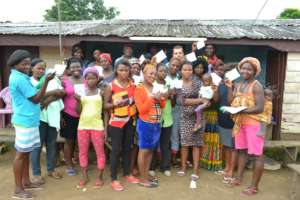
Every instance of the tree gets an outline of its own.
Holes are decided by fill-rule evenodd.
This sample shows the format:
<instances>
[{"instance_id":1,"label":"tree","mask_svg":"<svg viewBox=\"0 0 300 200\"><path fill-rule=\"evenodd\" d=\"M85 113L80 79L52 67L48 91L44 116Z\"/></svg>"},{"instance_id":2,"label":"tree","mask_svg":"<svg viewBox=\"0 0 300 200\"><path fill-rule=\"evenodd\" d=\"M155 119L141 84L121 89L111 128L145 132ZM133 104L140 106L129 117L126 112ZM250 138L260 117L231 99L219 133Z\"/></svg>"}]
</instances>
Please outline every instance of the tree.
<instances>
[{"instance_id":1,"label":"tree","mask_svg":"<svg viewBox=\"0 0 300 200\"><path fill-rule=\"evenodd\" d=\"M55 0L55 4L51 8L46 10L46 14L44 16L44 20L49 21L58 21L58 3L60 3L60 7L61 19L63 21L70 21L89 20L108 19L112 19L119 15L120 12L114 7L108 7L108 8L104 6L104 1L102 0Z\"/></svg>"},{"instance_id":2,"label":"tree","mask_svg":"<svg viewBox=\"0 0 300 200\"><path fill-rule=\"evenodd\" d=\"M283 9L285 10L281 12L279 17L277 18L282 19L300 19L300 10L295 8L285 8L287 9Z\"/></svg>"}]
</instances>

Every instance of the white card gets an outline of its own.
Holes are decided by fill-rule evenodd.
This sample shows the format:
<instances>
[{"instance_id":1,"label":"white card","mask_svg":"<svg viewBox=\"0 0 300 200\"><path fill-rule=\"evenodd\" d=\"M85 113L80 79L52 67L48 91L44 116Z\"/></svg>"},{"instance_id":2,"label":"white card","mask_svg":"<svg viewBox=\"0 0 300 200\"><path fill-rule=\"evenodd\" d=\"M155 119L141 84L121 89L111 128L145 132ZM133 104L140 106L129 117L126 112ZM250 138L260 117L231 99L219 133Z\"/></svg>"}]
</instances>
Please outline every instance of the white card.
<instances>
[{"instance_id":1,"label":"white card","mask_svg":"<svg viewBox=\"0 0 300 200\"><path fill-rule=\"evenodd\" d=\"M139 64L141 65L145 60L146 59L144 55L142 54L139 58Z\"/></svg>"},{"instance_id":2,"label":"white card","mask_svg":"<svg viewBox=\"0 0 300 200\"><path fill-rule=\"evenodd\" d=\"M183 81L181 80L174 80L176 81L172 81L171 86L172 90L173 88L178 89L182 89L183 85Z\"/></svg>"},{"instance_id":3,"label":"white card","mask_svg":"<svg viewBox=\"0 0 300 200\"><path fill-rule=\"evenodd\" d=\"M141 76L133 75L133 77L132 77L134 81L134 84L137 85L142 82L142 77Z\"/></svg>"},{"instance_id":4,"label":"white card","mask_svg":"<svg viewBox=\"0 0 300 200\"><path fill-rule=\"evenodd\" d=\"M101 66L95 66L95 67L97 70L100 77L104 76L103 75L103 67Z\"/></svg>"},{"instance_id":5,"label":"white card","mask_svg":"<svg viewBox=\"0 0 300 200\"><path fill-rule=\"evenodd\" d=\"M222 80L222 78L215 73L211 73L212 81L214 84L214 85L218 86Z\"/></svg>"},{"instance_id":6,"label":"white card","mask_svg":"<svg viewBox=\"0 0 300 200\"><path fill-rule=\"evenodd\" d=\"M235 68L231 70L225 74L225 78L230 79L228 80L233 81L241 76L240 75L240 74L236 68Z\"/></svg>"},{"instance_id":7,"label":"white card","mask_svg":"<svg viewBox=\"0 0 300 200\"><path fill-rule=\"evenodd\" d=\"M54 67L54 72L55 72L57 76L62 76L66 68L66 65L62 64L55 64Z\"/></svg>"},{"instance_id":8,"label":"white card","mask_svg":"<svg viewBox=\"0 0 300 200\"><path fill-rule=\"evenodd\" d=\"M163 93L167 92L167 88L165 88L165 86L161 84L155 83L153 85L152 93L155 94L159 93Z\"/></svg>"},{"instance_id":9,"label":"white card","mask_svg":"<svg viewBox=\"0 0 300 200\"><path fill-rule=\"evenodd\" d=\"M196 55L194 52L192 52L190 53L185 56L186 58L189 62L193 62L197 60Z\"/></svg>"},{"instance_id":10,"label":"white card","mask_svg":"<svg viewBox=\"0 0 300 200\"><path fill-rule=\"evenodd\" d=\"M160 51L155 55L156 59L156 63L160 63L161 62L166 58L167 58L167 57L163 50Z\"/></svg>"},{"instance_id":11,"label":"white card","mask_svg":"<svg viewBox=\"0 0 300 200\"><path fill-rule=\"evenodd\" d=\"M205 41L208 39L205 38L203 38L197 42L197 49L201 49L201 48L205 47Z\"/></svg>"},{"instance_id":12,"label":"white card","mask_svg":"<svg viewBox=\"0 0 300 200\"><path fill-rule=\"evenodd\" d=\"M248 108L244 106L238 107L231 107L227 106L223 106L219 109L225 111L231 114L235 114L240 112Z\"/></svg>"},{"instance_id":13,"label":"white card","mask_svg":"<svg viewBox=\"0 0 300 200\"><path fill-rule=\"evenodd\" d=\"M84 96L85 95L85 91L84 84L75 84L74 87L75 93L80 96Z\"/></svg>"}]
</instances>

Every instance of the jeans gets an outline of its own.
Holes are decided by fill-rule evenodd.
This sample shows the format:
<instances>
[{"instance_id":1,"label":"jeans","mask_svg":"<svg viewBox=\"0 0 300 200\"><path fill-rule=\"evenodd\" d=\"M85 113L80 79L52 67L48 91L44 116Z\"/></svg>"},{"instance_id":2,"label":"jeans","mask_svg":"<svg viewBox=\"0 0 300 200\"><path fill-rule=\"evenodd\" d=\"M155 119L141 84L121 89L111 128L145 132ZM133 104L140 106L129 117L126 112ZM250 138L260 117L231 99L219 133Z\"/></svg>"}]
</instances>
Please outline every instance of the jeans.
<instances>
[{"instance_id":1,"label":"jeans","mask_svg":"<svg viewBox=\"0 0 300 200\"><path fill-rule=\"evenodd\" d=\"M44 143L46 146L46 155L47 167L48 173L50 173L54 171L56 163L56 145L57 133L58 135L56 128L52 127L51 127L46 123L41 121L39 126L40 138L41 146L37 148L36 148L30 153L30 157L32 169L32 172L34 176L40 176L41 174L40 158L41 150Z\"/></svg>"},{"instance_id":2,"label":"jeans","mask_svg":"<svg viewBox=\"0 0 300 200\"><path fill-rule=\"evenodd\" d=\"M110 155L111 181L117 180L117 174L118 164L120 160L120 156L122 155L123 175L126 176L130 175L131 154L131 150L133 143L135 129L133 125L133 121L131 118L124 126L123 128L114 127L109 125L108 128L108 134L109 132L111 138L112 148Z\"/></svg>"},{"instance_id":3,"label":"jeans","mask_svg":"<svg viewBox=\"0 0 300 200\"><path fill-rule=\"evenodd\" d=\"M179 106L175 106L172 111L173 119L173 123L171 137L171 149L172 151L176 151L176 153L179 149L179 130L180 114L180 110Z\"/></svg>"},{"instance_id":4,"label":"jeans","mask_svg":"<svg viewBox=\"0 0 300 200\"><path fill-rule=\"evenodd\" d=\"M168 127L164 127L161 129L160 142L160 147L159 145L161 158L160 165L160 170L163 172L167 170L170 170L171 158L170 138L171 136L172 126ZM151 163L150 170L155 170L157 163L157 147L153 154L152 162Z\"/></svg>"}]
</instances>

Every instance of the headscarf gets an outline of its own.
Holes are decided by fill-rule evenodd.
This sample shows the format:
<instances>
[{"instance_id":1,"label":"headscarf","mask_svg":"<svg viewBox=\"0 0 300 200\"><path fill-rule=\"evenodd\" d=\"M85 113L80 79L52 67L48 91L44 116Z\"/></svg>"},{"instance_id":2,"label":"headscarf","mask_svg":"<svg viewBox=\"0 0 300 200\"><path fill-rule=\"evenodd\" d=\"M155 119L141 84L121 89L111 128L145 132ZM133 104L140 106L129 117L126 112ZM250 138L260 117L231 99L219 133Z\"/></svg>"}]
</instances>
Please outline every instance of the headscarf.
<instances>
[{"instance_id":1,"label":"headscarf","mask_svg":"<svg viewBox=\"0 0 300 200\"><path fill-rule=\"evenodd\" d=\"M94 67L87 67L84 71L83 73L83 77L86 78L87 74L90 73L94 74L97 78L99 78L99 74L98 70Z\"/></svg>"},{"instance_id":2,"label":"headscarf","mask_svg":"<svg viewBox=\"0 0 300 200\"><path fill-rule=\"evenodd\" d=\"M7 65L10 67L12 67L18 64L23 60L27 58L31 58L31 54L26 50L17 50L13 52L10 56L7 62Z\"/></svg>"},{"instance_id":3,"label":"headscarf","mask_svg":"<svg viewBox=\"0 0 300 200\"><path fill-rule=\"evenodd\" d=\"M101 55L100 53L100 59L106 59L111 65L112 63L112 59L110 54L106 53L102 53Z\"/></svg>"},{"instance_id":4,"label":"headscarf","mask_svg":"<svg viewBox=\"0 0 300 200\"><path fill-rule=\"evenodd\" d=\"M241 66L246 63L252 64L251 65L255 70L255 77L256 77L260 74L261 70L261 66L259 60L257 58L251 57L246 57L244 58L240 61L238 65L238 69L239 71L241 70Z\"/></svg>"}]
</instances>

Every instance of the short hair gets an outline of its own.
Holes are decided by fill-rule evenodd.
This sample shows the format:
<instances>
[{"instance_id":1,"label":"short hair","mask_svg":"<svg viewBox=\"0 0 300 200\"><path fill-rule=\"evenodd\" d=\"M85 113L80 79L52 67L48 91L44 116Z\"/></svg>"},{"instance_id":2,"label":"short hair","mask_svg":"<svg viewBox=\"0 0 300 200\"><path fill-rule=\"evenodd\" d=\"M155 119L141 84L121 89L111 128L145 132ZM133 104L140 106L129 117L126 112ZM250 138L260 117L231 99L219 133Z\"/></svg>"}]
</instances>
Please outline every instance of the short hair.
<instances>
[{"instance_id":1,"label":"short hair","mask_svg":"<svg viewBox=\"0 0 300 200\"><path fill-rule=\"evenodd\" d=\"M76 51L81 50L83 54L83 50L82 47L78 45L74 45L72 48L72 56L74 56L75 52L78 52Z\"/></svg>"},{"instance_id":2,"label":"short hair","mask_svg":"<svg viewBox=\"0 0 300 200\"><path fill-rule=\"evenodd\" d=\"M184 50L183 46L179 45L175 45L173 48L173 52L175 48L176 49L182 49L184 52Z\"/></svg>"},{"instance_id":3,"label":"short hair","mask_svg":"<svg viewBox=\"0 0 300 200\"><path fill-rule=\"evenodd\" d=\"M26 50L25 50L20 49L16 50L10 55L8 59L7 64L9 67L13 67L18 64L23 60L27 58L30 58L31 60L31 54Z\"/></svg>"},{"instance_id":4,"label":"short hair","mask_svg":"<svg viewBox=\"0 0 300 200\"><path fill-rule=\"evenodd\" d=\"M203 73L207 73L208 71L208 63L206 59L202 56L199 56L196 61L195 61L191 64L193 64L193 71L200 63L203 67L204 71Z\"/></svg>"},{"instance_id":5,"label":"short hair","mask_svg":"<svg viewBox=\"0 0 300 200\"><path fill-rule=\"evenodd\" d=\"M71 57L67 62L67 67L65 68L69 69L71 64L74 63L80 63L81 68L82 66L82 61L80 59L73 57Z\"/></svg>"},{"instance_id":6,"label":"short hair","mask_svg":"<svg viewBox=\"0 0 300 200\"><path fill-rule=\"evenodd\" d=\"M131 67L131 65L128 59L124 58L120 59L116 64L116 71L118 69L119 65L122 65L120 64L127 66L127 67Z\"/></svg>"}]
</instances>

